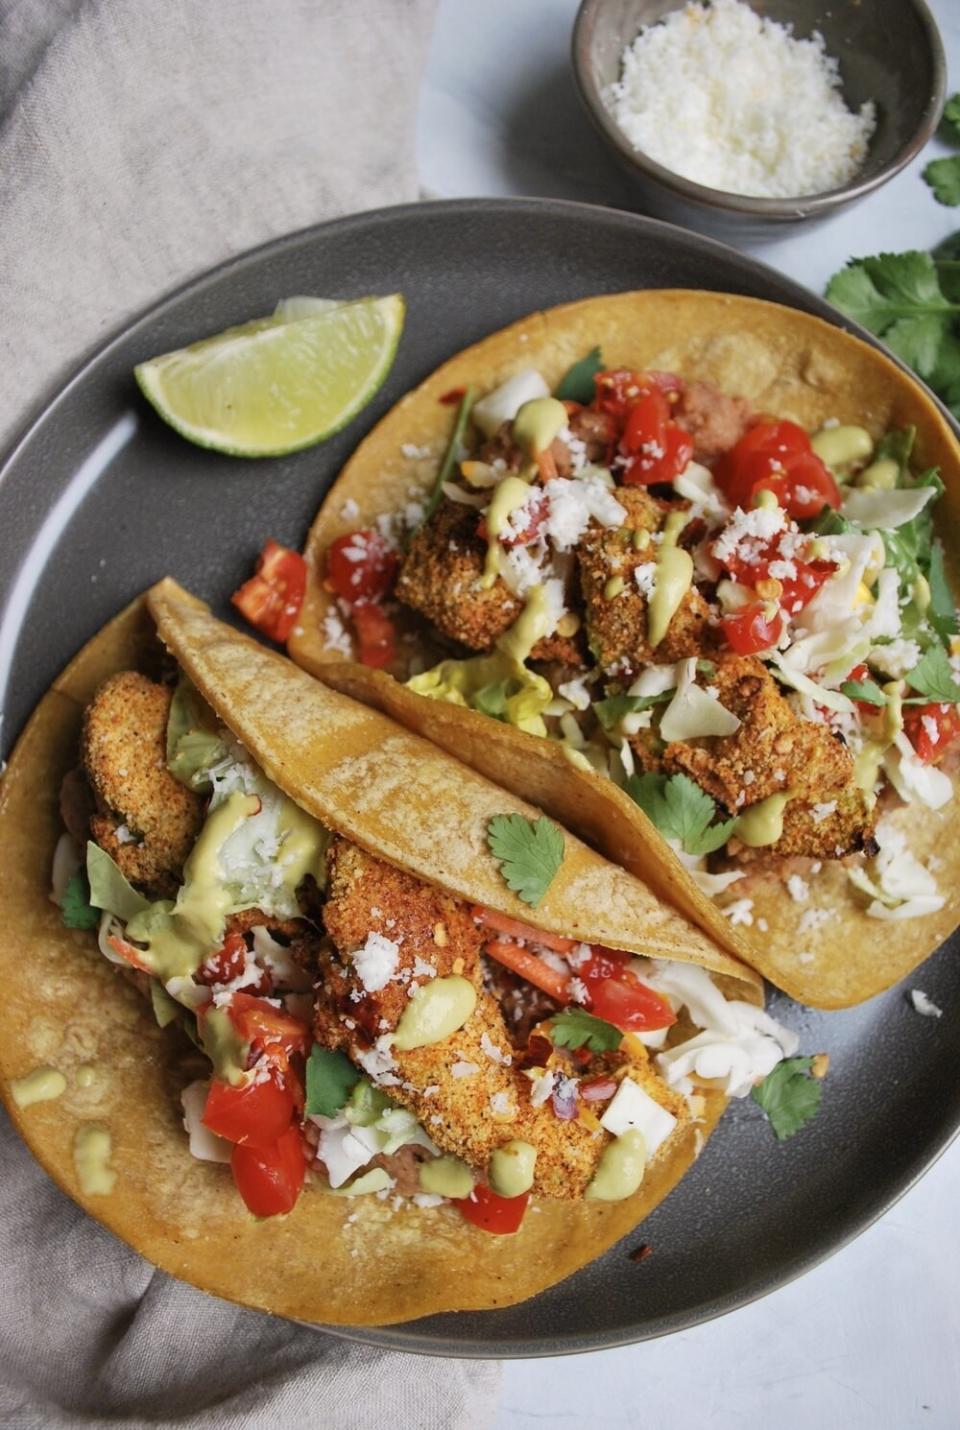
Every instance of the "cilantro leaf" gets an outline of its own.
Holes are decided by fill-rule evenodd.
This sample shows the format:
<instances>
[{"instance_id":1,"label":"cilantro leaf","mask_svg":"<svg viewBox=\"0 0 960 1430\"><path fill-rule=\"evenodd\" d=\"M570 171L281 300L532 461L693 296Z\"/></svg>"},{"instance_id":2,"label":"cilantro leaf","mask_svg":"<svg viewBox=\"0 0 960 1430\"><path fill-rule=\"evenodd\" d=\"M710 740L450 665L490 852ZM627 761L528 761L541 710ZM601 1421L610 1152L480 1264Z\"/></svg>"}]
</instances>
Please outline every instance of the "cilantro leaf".
<instances>
[{"instance_id":1,"label":"cilantro leaf","mask_svg":"<svg viewBox=\"0 0 960 1430\"><path fill-rule=\"evenodd\" d=\"M943 113L943 126L950 131L949 136L954 142L960 142L960 94L955 94L946 101Z\"/></svg>"},{"instance_id":2,"label":"cilantro leaf","mask_svg":"<svg viewBox=\"0 0 960 1430\"><path fill-rule=\"evenodd\" d=\"M930 646L913 669L906 674L905 679L914 690L936 703L960 703L960 688L943 646L936 644Z\"/></svg>"},{"instance_id":3,"label":"cilantro leaf","mask_svg":"<svg viewBox=\"0 0 960 1430\"><path fill-rule=\"evenodd\" d=\"M716 813L716 802L687 776L680 774L670 776L647 774L630 776L624 789L648 816L666 838L678 840L686 853L697 856L711 853L726 843L734 829L736 819L732 818L715 825L710 824Z\"/></svg>"},{"instance_id":4,"label":"cilantro leaf","mask_svg":"<svg viewBox=\"0 0 960 1430\"><path fill-rule=\"evenodd\" d=\"M922 176L931 189L937 202L946 206L960 206L960 156L954 155L930 161L922 172Z\"/></svg>"},{"instance_id":5,"label":"cilantro leaf","mask_svg":"<svg viewBox=\"0 0 960 1430\"><path fill-rule=\"evenodd\" d=\"M603 370L603 363L600 346L596 346L586 356L571 366L556 388L554 395L559 400L575 401L585 405L591 402L595 394L594 379L597 373Z\"/></svg>"},{"instance_id":6,"label":"cilantro leaf","mask_svg":"<svg viewBox=\"0 0 960 1430\"><path fill-rule=\"evenodd\" d=\"M577 1006L570 1006L551 1018L551 1039L556 1046L573 1050L583 1048L597 1053L618 1049L623 1037L622 1032L610 1023L595 1016Z\"/></svg>"},{"instance_id":7,"label":"cilantro leaf","mask_svg":"<svg viewBox=\"0 0 960 1430\"><path fill-rule=\"evenodd\" d=\"M885 706L888 702L888 698L876 683L870 680L858 681L849 680L842 683L839 688L842 693L853 700L877 706Z\"/></svg>"},{"instance_id":8,"label":"cilantro leaf","mask_svg":"<svg viewBox=\"0 0 960 1430\"><path fill-rule=\"evenodd\" d=\"M654 695L642 696L616 695L593 703L593 710L606 730L614 730L626 715L646 710L658 704L669 702L676 693L676 689L672 688Z\"/></svg>"},{"instance_id":9,"label":"cilantro leaf","mask_svg":"<svg viewBox=\"0 0 960 1430\"><path fill-rule=\"evenodd\" d=\"M305 1111L308 1116L318 1115L334 1117L345 1104L352 1089L363 1075L342 1052L329 1050L314 1043L306 1067L306 1098Z\"/></svg>"},{"instance_id":10,"label":"cilantro leaf","mask_svg":"<svg viewBox=\"0 0 960 1430\"><path fill-rule=\"evenodd\" d=\"M827 283L826 295L829 300L876 335L884 338L891 348L923 377L930 377L936 369L940 348L947 336L949 323L959 306L946 298L940 286L936 263L929 254L914 250L898 254L886 253L871 257L852 260Z\"/></svg>"},{"instance_id":11,"label":"cilantro leaf","mask_svg":"<svg viewBox=\"0 0 960 1430\"><path fill-rule=\"evenodd\" d=\"M775 1066L759 1086L752 1090L752 1098L764 1111L778 1140L783 1141L794 1135L814 1117L819 1109L823 1090L822 1083L810 1075L813 1057L797 1057L784 1060Z\"/></svg>"},{"instance_id":12,"label":"cilantro leaf","mask_svg":"<svg viewBox=\"0 0 960 1430\"><path fill-rule=\"evenodd\" d=\"M492 816L487 825L487 842L493 856L500 861L500 871L509 888L532 908L540 903L562 862L564 855L564 837L559 828L543 815L532 821L518 814Z\"/></svg>"},{"instance_id":13,"label":"cilantro leaf","mask_svg":"<svg viewBox=\"0 0 960 1430\"><path fill-rule=\"evenodd\" d=\"M71 876L64 889L60 903L62 921L65 927L88 930L96 927L100 919L100 910L91 905L89 899L89 886L82 870L78 870Z\"/></svg>"},{"instance_id":14,"label":"cilantro leaf","mask_svg":"<svg viewBox=\"0 0 960 1430\"><path fill-rule=\"evenodd\" d=\"M953 594L946 577L943 547L941 542L933 541L927 578L930 589L930 606L927 613L929 622L945 645L949 643L950 637L958 632L957 616Z\"/></svg>"}]
</instances>

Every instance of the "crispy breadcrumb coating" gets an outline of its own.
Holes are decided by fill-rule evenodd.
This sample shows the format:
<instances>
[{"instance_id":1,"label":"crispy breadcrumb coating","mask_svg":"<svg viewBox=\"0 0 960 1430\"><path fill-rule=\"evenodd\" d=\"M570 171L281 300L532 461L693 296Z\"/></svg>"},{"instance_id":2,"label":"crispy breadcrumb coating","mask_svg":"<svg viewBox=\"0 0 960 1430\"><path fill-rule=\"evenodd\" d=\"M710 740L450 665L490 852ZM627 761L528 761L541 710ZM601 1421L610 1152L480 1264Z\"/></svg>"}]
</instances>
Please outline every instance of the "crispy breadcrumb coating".
<instances>
[{"instance_id":1,"label":"crispy breadcrumb coating","mask_svg":"<svg viewBox=\"0 0 960 1430\"><path fill-rule=\"evenodd\" d=\"M90 835L114 860L127 878L158 897L175 895L185 860L201 828L203 805L201 798L174 778L166 767L166 728L172 690L130 670L114 675L100 686L84 714L81 741L81 760L97 806L89 821Z\"/></svg>"},{"instance_id":2,"label":"crispy breadcrumb coating","mask_svg":"<svg viewBox=\"0 0 960 1430\"><path fill-rule=\"evenodd\" d=\"M685 595L662 640L654 650L647 642L647 598L641 591L634 576L637 569L656 560L657 550L652 543L640 550L634 545L633 532L658 532L670 511L684 508L659 501L641 486L617 488L616 497L629 514L623 527L610 529L591 524L581 541L577 551L588 641L601 669L629 676L651 663L667 663L702 654L709 641L709 607L694 586ZM611 599L605 593L609 579L620 576L624 583L622 591Z\"/></svg>"},{"instance_id":3,"label":"crispy breadcrumb coating","mask_svg":"<svg viewBox=\"0 0 960 1430\"><path fill-rule=\"evenodd\" d=\"M481 587L487 543L476 535L478 512L472 507L444 499L432 517L414 534L402 563L395 591L397 599L419 612L444 635L477 652L490 652L498 639L517 620L524 608L524 602L513 595L500 577L488 590ZM583 661L576 641L555 634L538 642L532 653L532 660L557 660L568 666L582 667Z\"/></svg>"},{"instance_id":4,"label":"crispy breadcrumb coating","mask_svg":"<svg viewBox=\"0 0 960 1430\"><path fill-rule=\"evenodd\" d=\"M314 1032L321 1045L341 1049L362 1067L378 1038L389 1039L406 1007L409 987L430 981L432 974L415 972L419 959L434 965L437 976L459 975L474 983L478 997L476 1008L462 1028L439 1043L404 1052L389 1047L383 1053L385 1068L375 1079L393 1099L413 1112L439 1147L484 1173L495 1148L518 1137L537 1148L534 1191L562 1199L582 1197L610 1136L593 1120L561 1121L548 1101L536 1108L531 1104L533 1081L519 1065L520 1055L510 1041L498 1002L484 987L480 949L484 938L465 904L338 839L331 848L326 928L334 947L321 954ZM399 945L395 980L370 993L359 979L349 957L373 931ZM690 1119L684 1098L667 1088L651 1066L641 1044L618 1057L620 1076L627 1072L684 1125Z\"/></svg>"},{"instance_id":5,"label":"crispy breadcrumb coating","mask_svg":"<svg viewBox=\"0 0 960 1430\"><path fill-rule=\"evenodd\" d=\"M876 814L868 809L865 795L854 782L854 760L842 740L824 724L799 718L760 659L729 654L716 661L716 686L721 704L741 720L741 726L733 735L668 744L662 754L662 768L669 773L685 772L730 813L738 812L780 791L796 791L785 807L782 838L761 853L786 857L795 855L834 859L863 848L872 837ZM823 808L835 804L835 808L824 816Z\"/></svg>"}]
</instances>

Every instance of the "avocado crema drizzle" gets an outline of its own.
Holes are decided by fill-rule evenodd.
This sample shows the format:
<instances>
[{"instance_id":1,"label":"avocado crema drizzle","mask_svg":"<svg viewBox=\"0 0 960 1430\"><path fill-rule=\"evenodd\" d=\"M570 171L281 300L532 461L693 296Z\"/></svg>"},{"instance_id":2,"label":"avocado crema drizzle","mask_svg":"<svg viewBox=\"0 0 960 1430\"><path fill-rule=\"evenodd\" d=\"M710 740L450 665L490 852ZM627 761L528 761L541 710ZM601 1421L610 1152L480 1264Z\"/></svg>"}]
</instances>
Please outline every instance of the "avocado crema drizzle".
<instances>
[{"instance_id":1,"label":"avocado crema drizzle","mask_svg":"<svg viewBox=\"0 0 960 1430\"><path fill-rule=\"evenodd\" d=\"M124 938L136 946L137 960L157 982L150 986L195 1013L199 988L192 980L203 962L223 943L228 915L259 906L263 899L238 897L241 890L230 881L227 845L249 819L258 816L267 797L274 807L278 850L271 863L271 899L287 911L296 903L296 891L309 875L323 887L329 832L250 764L243 767L256 789L234 790L220 799L215 789L205 822L184 867L182 884L175 900L148 901L132 887L110 856L91 840L87 848L87 868L92 903L125 922ZM441 1042L462 1028L477 1008L477 991L468 979L455 975L435 978L419 986L404 1009L390 1042L402 1053ZM636 1191L644 1176L646 1152L641 1133L632 1131L613 1138L602 1153L585 1197L600 1200L621 1200ZM235 1087L248 1083L254 1075L247 1067L251 1045L240 1036L226 1006L207 1006L197 1032L217 1078ZM492 1152L486 1176L493 1191L504 1197L519 1197L533 1187L537 1151L529 1142L514 1138ZM475 662L523 673L523 661L546 627L542 596L534 592L519 621L502 639L498 653ZM421 1191L450 1198L468 1197L476 1181L473 1171L459 1157L442 1154L423 1163L419 1175ZM98 1126L76 1147L78 1172L87 1193L107 1194L115 1175L106 1171L110 1134ZM206 738L212 760L223 757L224 745L195 729L181 729L168 762L178 777L177 746ZM208 773L194 758L189 775L190 788L210 788Z\"/></svg>"}]
</instances>

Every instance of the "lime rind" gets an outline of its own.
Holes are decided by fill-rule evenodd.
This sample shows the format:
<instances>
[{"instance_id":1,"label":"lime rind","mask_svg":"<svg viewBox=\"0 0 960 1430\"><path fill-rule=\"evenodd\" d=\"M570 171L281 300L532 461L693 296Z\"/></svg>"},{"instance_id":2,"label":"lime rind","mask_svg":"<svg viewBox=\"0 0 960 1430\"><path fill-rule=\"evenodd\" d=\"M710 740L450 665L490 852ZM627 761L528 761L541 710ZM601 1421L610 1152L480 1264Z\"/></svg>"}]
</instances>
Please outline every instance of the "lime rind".
<instances>
[{"instance_id":1,"label":"lime rind","mask_svg":"<svg viewBox=\"0 0 960 1430\"><path fill-rule=\"evenodd\" d=\"M391 369L403 327L406 306L400 294L333 304L297 299L270 318L259 319L138 365L134 372L142 393L165 421L193 444L232 455L248 457L282 456L312 446L340 430L372 399Z\"/></svg>"}]
</instances>

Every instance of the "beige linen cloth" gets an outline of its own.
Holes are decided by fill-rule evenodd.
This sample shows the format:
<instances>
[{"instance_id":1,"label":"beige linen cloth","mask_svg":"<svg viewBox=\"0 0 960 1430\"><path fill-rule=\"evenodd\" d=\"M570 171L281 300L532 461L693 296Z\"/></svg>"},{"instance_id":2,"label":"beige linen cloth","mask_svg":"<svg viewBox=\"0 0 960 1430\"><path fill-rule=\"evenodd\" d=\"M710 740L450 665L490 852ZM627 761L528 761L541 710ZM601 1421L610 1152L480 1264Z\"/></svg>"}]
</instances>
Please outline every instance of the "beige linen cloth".
<instances>
[{"instance_id":1,"label":"beige linen cloth","mask_svg":"<svg viewBox=\"0 0 960 1430\"><path fill-rule=\"evenodd\" d=\"M19 430L46 393L123 320L192 274L264 240L335 215L416 198L414 134L416 103L433 13L433 0L0 0L0 450ZM491 1365L382 1352L218 1302L159 1273L79 1211L48 1181L3 1118L0 1139L0 1423L8 1427L104 1426L400 1428L484 1427L494 1414L500 1371ZM317 1275L323 1276L323 1247L317 1247Z\"/></svg>"}]
</instances>

